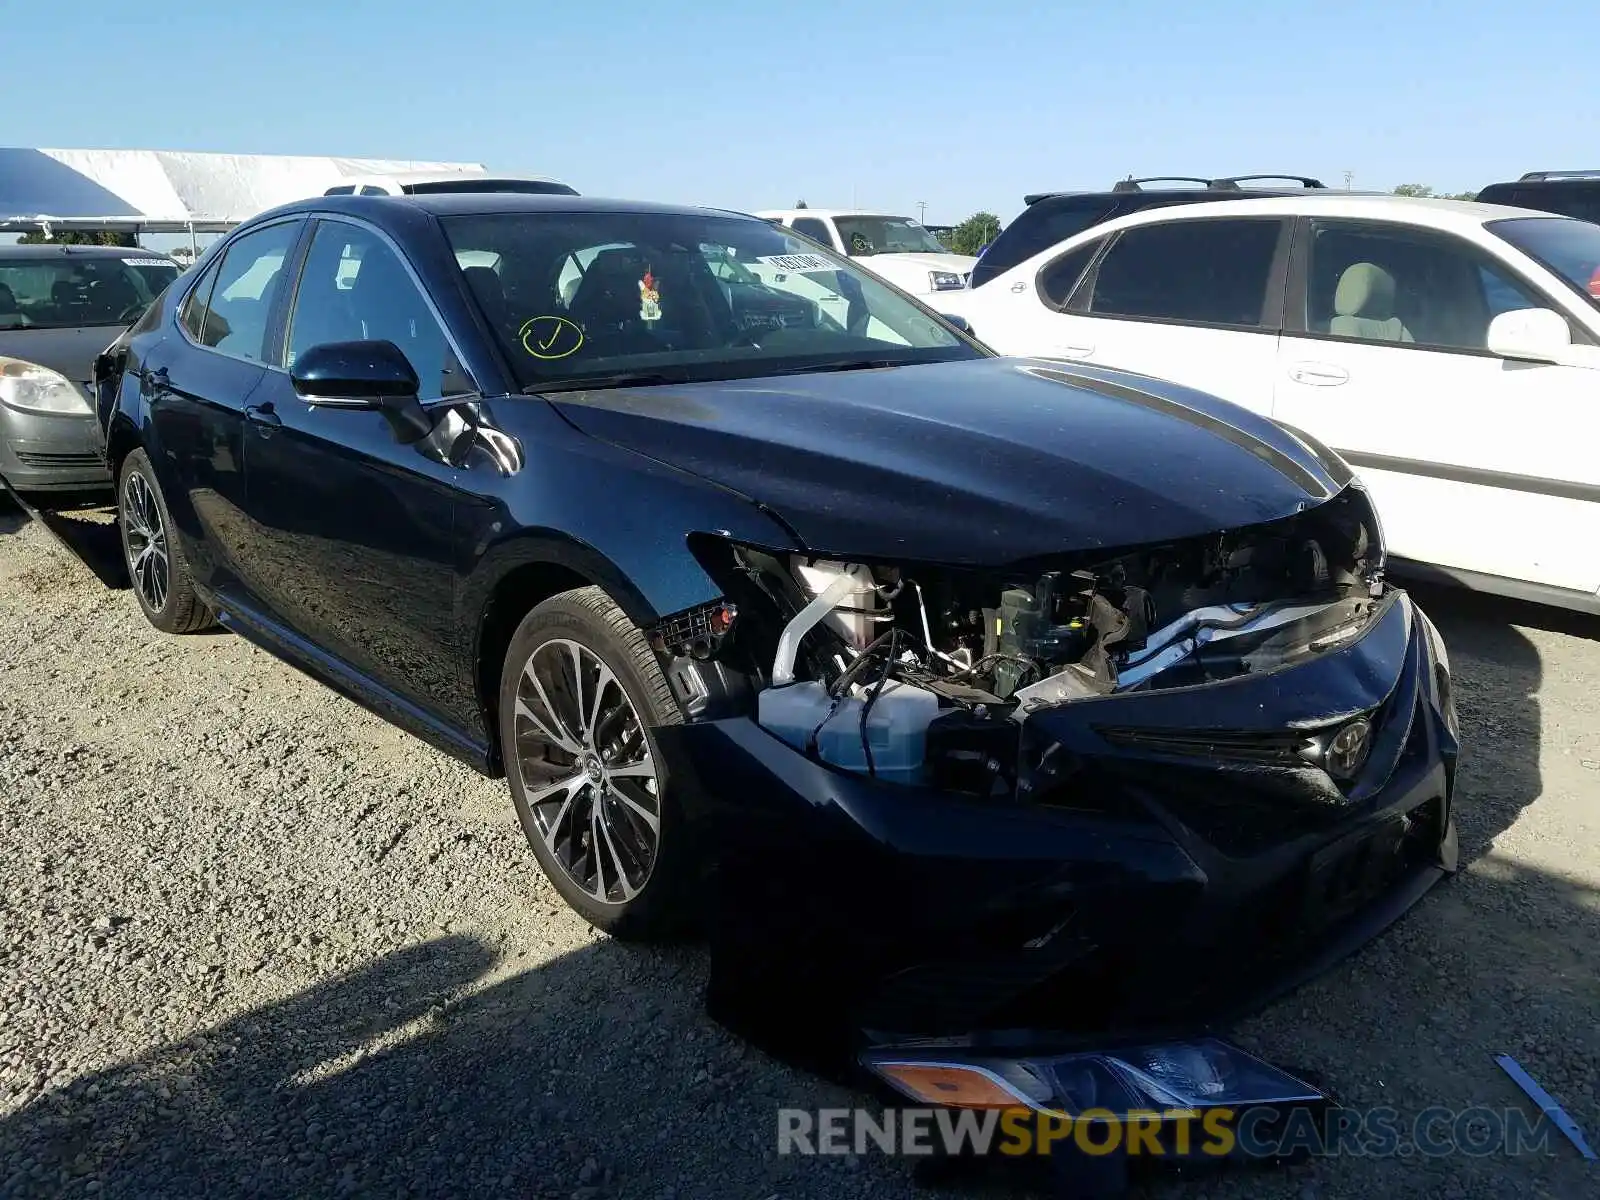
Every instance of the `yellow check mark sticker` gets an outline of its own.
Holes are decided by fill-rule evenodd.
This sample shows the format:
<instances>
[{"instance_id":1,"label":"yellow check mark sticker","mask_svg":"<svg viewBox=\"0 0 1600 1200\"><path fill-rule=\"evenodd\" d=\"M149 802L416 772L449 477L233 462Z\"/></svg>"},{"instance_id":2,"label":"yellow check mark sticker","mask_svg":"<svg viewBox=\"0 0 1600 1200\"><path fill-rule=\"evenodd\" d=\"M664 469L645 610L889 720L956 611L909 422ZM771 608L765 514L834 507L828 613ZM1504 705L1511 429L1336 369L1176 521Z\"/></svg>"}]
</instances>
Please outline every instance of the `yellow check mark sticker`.
<instances>
[{"instance_id":1,"label":"yellow check mark sticker","mask_svg":"<svg viewBox=\"0 0 1600 1200\"><path fill-rule=\"evenodd\" d=\"M564 358L576 352L583 345L584 335L580 326L566 318L553 315L544 315L531 318L522 325L519 332L522 346L530 356L544 360L552 360Z\"/></svg>"}]
</instances>

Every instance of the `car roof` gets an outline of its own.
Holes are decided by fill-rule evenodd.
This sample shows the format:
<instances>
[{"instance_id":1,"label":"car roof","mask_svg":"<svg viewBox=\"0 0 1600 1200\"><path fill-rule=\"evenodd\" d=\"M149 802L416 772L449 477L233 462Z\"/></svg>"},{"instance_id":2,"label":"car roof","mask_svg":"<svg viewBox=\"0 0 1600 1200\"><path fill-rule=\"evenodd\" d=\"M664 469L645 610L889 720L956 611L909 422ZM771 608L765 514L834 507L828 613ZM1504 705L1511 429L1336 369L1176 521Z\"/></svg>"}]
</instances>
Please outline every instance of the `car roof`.
<instances>
[{"instance_id":1,"label":"car roof","mask_svg":"<svg viewBox=\"0 0 1600 1200\"><path fill-rule=\"evenodd\" d=\"M1150 208L1116 218L1084 231L1084 235L1099 231L1156 222L1203 219L1212 216L1274 215L1279 216L1315 215L1388 220L1455 231L1481 226L1489 220L1519 217L1552 217L1550 213L1525 208L1440 198L1351 193L1330 189L1321 191Z\"/></svg>"},{"instance_id":2,"label":"car roof","mask_svg":"<svg viewBox=\"0 0 1600 1200\"><path fill-rule=\"evenodd\" d=\"M727 210L626 199L560 194L501 192L448 193L370 196L343 195L321 196L298 200L252 217L250 224L297 214L340 213L381 221L387 218L400 220L421 212L440 217L469 215L530 214L600 214L725 217L755 220L751 215Z\"/></svg>"},{"instance_id":3,"label":"car roof","mask_svg":"<svg viewBox=\"0 0 1600 1200\"><path fill-rule=\"evenodd\" d=\"M168 254L139 247L123 247L96 245L50 243L45 244L18 244L0 247L0 258L14 261L20 259L48 259L69 257L110 258L140 257L160 259L178 265Z\"/></svg>"}]
</instances>

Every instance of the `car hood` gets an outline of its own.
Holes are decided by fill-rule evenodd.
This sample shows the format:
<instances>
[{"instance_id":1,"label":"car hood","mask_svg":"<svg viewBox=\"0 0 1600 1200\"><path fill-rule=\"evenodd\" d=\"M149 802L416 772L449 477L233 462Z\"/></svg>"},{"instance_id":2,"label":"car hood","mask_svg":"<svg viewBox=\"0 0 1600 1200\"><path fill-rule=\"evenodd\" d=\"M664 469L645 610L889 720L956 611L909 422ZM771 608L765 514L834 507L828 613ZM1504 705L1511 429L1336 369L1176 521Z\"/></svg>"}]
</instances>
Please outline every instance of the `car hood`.
<instances>
[{"instance_id":1,"label":"car hood","mask_svg":"<svg viewBox=\"0 0 1600 1200\"><path fill-rule=\"evenodd\" d=\"M853 257L852 261L865 268L879 273L939 270L952 272L964 276L972 270L977 258L950 253L912 252L886 252L876 254Z\"/></svg>"},{"instance_id":2,"label":"car hood","mask_svg":"<svg viewBox=\"0 0 1600 1200\"><path fill-rule=\"evenodd\" d=\"M94 361L97 355L113 342L126 326L120 325L107 326L34 329L0 331L0 355L30 362L58 372L75 383L83 384L91 380Z\"/></svg>"},{"instance_id":3,"label":"car hood","mask_svg":"<svg viewBox=\"0 0 1600 1200\"><path fill-rule=\"evenodd\" d=\"M769 509L813 552L875 560L997 565L1046 554L1157 542L1277 519L1329 498L1349 480L1347 471L1274 423L1209 395L1135 375L1040 360L987 358L951 363L644 388L553 394L549 401L581 431L736 490Z\"/></svg>"}]
</instances>

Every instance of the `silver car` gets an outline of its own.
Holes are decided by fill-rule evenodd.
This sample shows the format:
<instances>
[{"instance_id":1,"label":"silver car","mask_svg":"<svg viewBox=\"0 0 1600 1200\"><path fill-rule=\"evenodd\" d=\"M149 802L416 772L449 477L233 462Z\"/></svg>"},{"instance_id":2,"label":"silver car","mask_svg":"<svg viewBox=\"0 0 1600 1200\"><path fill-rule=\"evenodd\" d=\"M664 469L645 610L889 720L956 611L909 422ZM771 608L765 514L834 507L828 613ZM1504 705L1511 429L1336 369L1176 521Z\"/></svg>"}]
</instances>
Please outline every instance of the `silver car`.
<instances>
[{"instance_id":1,"label":"silver car","mask_svg":"<svg viewBox=\"0 0 1600 1200\"><path fill-rule=\"evenodd\" d=\"M19 493L91 491L109 487L111 480L101 458L98 428L93 416L91 379L94 360L179 275L179 265L167 256L136 248L50 244L0 246L0 475Z\"/></svg>"}]
</instances>

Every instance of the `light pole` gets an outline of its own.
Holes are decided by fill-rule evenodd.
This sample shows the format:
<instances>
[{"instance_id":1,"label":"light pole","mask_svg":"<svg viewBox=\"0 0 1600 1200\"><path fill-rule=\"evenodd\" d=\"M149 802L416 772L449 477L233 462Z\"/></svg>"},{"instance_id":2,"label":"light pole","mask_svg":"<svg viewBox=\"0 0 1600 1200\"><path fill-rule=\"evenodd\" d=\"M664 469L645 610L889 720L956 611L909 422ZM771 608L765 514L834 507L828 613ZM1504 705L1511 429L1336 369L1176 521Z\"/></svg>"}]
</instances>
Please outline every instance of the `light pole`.
<instances>
[{"instance_id":1,"label":"light pole","mask_svg":"<svg viewBox=\"0 0 1600 1200\"><path fill-rule=\"evenodd\" d=\"M925 215L927 202L918 200L917 204L919 211L919 224L925 224Z\"/></svg>"}]
</instances>

